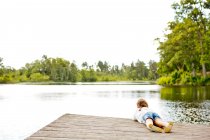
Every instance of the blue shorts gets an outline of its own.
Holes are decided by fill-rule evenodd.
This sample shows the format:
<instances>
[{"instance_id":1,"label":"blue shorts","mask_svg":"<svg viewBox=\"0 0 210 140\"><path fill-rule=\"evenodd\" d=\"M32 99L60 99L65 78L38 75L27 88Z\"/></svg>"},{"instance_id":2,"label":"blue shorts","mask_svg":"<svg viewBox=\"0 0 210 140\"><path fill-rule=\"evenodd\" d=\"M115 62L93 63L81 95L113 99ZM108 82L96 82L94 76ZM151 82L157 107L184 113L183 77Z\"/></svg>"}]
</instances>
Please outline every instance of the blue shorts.
<instances>
[{"instance_id":1,"label":"blue shorts","mask_svg":"<svg viewBox=\"0 0 210 140\"><path fill-rule=\"evenodd\" d=\"M148 112L143 116L143 120L146 122L147 119L149 118L153 120L153 122L156 118L160 118L160 116L156 113L152 112Z\"/></svg>"}]
</instances>

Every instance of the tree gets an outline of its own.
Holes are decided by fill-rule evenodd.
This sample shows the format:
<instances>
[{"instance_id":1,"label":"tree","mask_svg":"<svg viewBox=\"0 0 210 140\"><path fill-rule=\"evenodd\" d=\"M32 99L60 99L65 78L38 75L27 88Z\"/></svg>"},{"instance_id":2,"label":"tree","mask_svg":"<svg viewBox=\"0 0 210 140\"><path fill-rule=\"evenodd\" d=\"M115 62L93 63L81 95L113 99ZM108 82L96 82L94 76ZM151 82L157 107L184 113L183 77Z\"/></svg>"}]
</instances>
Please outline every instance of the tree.
<instances>
[{"instance_id":1,"label":"tree","mask_svg":"<svg viewBox=\"0 0 210 140\"><path fill-rule=\"evenodd\" d=\"M163 41L165 42L160 42L160 46L158 48L160 55L159 72L160 74L165 73L170 73L174 71L175 70L180 70L193 71L193 74L199 62L198 52L196 46L196 41L195 43L196 37L196 24L190 19L186 19L181 22L177 21L171 22L169 23L168 28L170 31L170 33L165 35L166 40Z\"/></svg>"},{"instance_id":2,"label":"tree","mask_svg":"<svg viewBox=\"0 0 210 140\"><path fill-rule=\"evenodd\" d=\"M153 60L150 60L149 63L149 69L148 78L151 80L156 80L158 77L157 68L158 68L157 64L158 63Z\"/></svg>"},{"instance_id":3,"label":"tree","mask_svg":"<svg viewBox=\"0 0 210 140\"><path fill-rule=\"evenodd\" d=\"M3 69L4 65L3 67L3 61L2 63L3 59L3 58L0 57L0 76L4 75L3 74Z\"/></svg>"},{"instance_id":4,"label":"tree","mask_svg":"<svg viewBox=\"0 0 210 140\"><path fill-rule=\"evenodd\" d=\"M3 58L0 57L0 69L3 65L3 61L2 63L3 59Z\"/></svg>"},{"instance_id":5,"label":"tree","mask_svg":"<svg viewBox=\"0 0 210 140\"><path fill-rule=\"evenodd\" d=\"M36 78L37 76L40 80L40 77L44 76L48 76L50 78L43 77L46 79L42 79L46 81L47 78L47 80L58 81L66 81L75 82L77 81L78 71L78 70L75 64L74 63L70 63L69 61L62 58L49 58L45 55L44 55L41 60L35 60L35 61L31 63L27 63L24 68L22 68L20 72L22 73L26 73L25 75L29 78L31 79L31 75ZM38 73L42 75L41 76L39 75L38 74Z\"/></svg>"},{"instance_id":6,"label":"tree","mask_svg":"<svg viewBox=\"0 0 210 140\"><path fill-rule=\"evenodd\" d=\"M104 72L109 72L110 65L105 61L106 62L98 61L97 66L99 69L99 71Z\"/></svg>"},{"instance_id":7,"label":"tree","mask_svg":"<svg viewBox=\"0 0 210 140\"><path fill-rule=\"evenodd\" d=\"M164 40L160 39L156 39L159 41L159 45L158 49L160 56L160 61L158 64L158 73L162 76L169 76L173 79L171 83L175 83L179 82L186 83L187 79L191 79L192 82L196 77L198 78L196 74L202 72L202 76L205 81L206 77L206 72L209 68L210 62L210 37L209 39L210 33L210 4L210 0L202 1L204 0L180 0L180 2L173 3L172 7L175 11L176 15L175 16L175 20L169 22L166 32L164 35ZM201 79L197 81L202 81Z\"/></svg>"},{"instance_id":8,"label":"tree","mask_svg":"<svg viewBox=\"0 0 210 140\"><path fill-rule=\"evenodd\" d=\"M138 80L140 80L147 79L148 75L148 69L143 61L138 60L135 64L136 70L136 76Z\"/></svg>"},{"instance_id":9,"label":"tree","mask_svg":"<svg viewBox=\"0 0 210 140\"><path fill-rule=\"evenodd\" d=\"M88 63L87 62L83 62L82 65L83 68L88 69Z\"/></svg>"},{"instance_id":10,"label":"tree","mask_svg":"<svg viewBox=\"0 0 210 140\"><path fill-rule=\"evenodd\" d=\"M120 74L120 70L118 65L114 65L113 67L112 65L111 71L110 69L111 74L115 75L119 75Z\"/></svg>"},{"instance_id":11,"label":"tree","mask_svg":"<svg viewBox=\"0 0 210 140\"><path fill-rule=\"evenodd\" d=\"M202 73L204 78L206 78L206 64L209 63L209 51L210 47L209 44L209 40L206 39L209 38L208 33L209 27L208 23L210 12L210 0L180 0L180 3L174 3L172 6L173 8L176 12L176 19L182 22L182 21L186 19L190 19L197 25L196 32L197 39L195 41L196 46L198 49L200 56L200 63L202 67Z\"/></svg>"},{"instance_id":12,"label":"tree","mask_svg":"<svg viewBox=\"0 0 210 140\"><path fill-rule=\"evenodd\" d=\"M34 73L30 75L30 80L34 82L38 82L47 81L49 80L49 76L43 75L40 73Z\"/></svg>"}]
</instances>

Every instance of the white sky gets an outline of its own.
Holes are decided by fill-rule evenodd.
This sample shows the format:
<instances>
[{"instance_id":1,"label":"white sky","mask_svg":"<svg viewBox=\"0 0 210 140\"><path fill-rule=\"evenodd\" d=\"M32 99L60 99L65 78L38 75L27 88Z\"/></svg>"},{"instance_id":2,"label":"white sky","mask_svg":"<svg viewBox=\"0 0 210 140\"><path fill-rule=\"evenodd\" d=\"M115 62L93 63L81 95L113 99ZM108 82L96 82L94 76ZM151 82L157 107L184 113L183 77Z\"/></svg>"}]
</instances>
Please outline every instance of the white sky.
<instances>
[{"instance_id":1,"label":"white sky","mask_svg":"<svg viewBox=\"0 0 210 140\"><path fill-rule=\"evenodd\" d=\"M154 43L154 39L161 36L165 27L167 26L167 22L173 19L173 11L170 6L173 2L173 0L93 0L0 0L0 55L3 59L4 65L11 66L17 68L24 66L26 62L31 62L37 59L41 59L42 55L46 54L49 57L61 57L71 61L75 60L78 66L83 62L88 62L88 64L95 64L98 60L107 61L112 65L116 64L121 65L122 63L129 64L138 59L147 63L151 60L159 61L159 57L157 53L157 47Z\"/></svg>"}]
</instances>

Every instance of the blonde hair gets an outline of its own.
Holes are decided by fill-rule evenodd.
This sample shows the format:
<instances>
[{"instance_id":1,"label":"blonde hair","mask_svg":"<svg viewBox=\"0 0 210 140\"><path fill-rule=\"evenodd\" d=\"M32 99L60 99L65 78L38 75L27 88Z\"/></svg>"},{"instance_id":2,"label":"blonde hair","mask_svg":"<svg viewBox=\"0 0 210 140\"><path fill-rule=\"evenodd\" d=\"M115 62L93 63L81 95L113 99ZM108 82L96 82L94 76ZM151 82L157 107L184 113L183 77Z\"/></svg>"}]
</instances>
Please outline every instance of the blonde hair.
<instances>
[{"instance_id":1,"label":"blonde hair","mask_svg":"<svg viewBox=\"0 0 210 140\"><path fill-rule=\"evenodd\" d=\"M140 98L137 102L137 108L148 107L148 104L146 100L142 98Z\"/></svg>"}]
</instances>

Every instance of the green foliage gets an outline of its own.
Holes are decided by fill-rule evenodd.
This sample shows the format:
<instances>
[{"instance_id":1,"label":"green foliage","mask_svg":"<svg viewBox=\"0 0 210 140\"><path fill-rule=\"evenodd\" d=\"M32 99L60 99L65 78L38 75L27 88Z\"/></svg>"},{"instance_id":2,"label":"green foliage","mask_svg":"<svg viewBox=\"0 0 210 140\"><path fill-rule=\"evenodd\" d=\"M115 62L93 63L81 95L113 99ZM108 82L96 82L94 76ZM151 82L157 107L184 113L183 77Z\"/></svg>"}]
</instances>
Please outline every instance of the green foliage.
<instances>
[{"instance_id":1,"label":"green foliage","mask_svg":"<svg viewBox=\"0 0 210 140\"><path fill-rule=\"evenodd\" d=\"M49 76L41 74L42 73L34 73L30 75L30 81L35 82L48 81L49 80Z\"/></svg>"},{"instance_id":2,"label":"green foliage","mask_svg":"<svg viewBox=\"0 0 210 140\"><path fill-rule=\"evenodd\" d=\"M93 82L97 81L96 74L93 69L89 70L83 70L85 69L81 70L80 74L81 72L81 81L84 82Z\"/></svg>"},{"instance_id":3,"label":"green foliage","mask_svg":"<svg viewBox=\"0 0 210 140\"><path fill-rule=\"evenodd\" d=\"M148 76L149 70L146 65L143 61L138 60L136 63L131 63L131 65L129 66L125 66L123 67L123 71L124 71L127 78L131 80L142 80L149 79Z\"/></svg>"},{"instance_id":4,"label":"green foliage","mask_svg":"<svg viewBox=\"0 0 210 140\"><path fill-rule=\"evenodd\" d=\"M0 83L14 83L18 82L14 79L12 74L7 74L0 77Z\"/></svg>"},{"instance_id":5,"label":"green foliage","mask_svg":"<svg viewBox=\"0 0 210 140\"><path fill-rule=\"evenodd\" d=\"M210 81L210 78L204 78L201 76L192 76L192 74L188 72L181 70L179 71L175 71L171 73L171 74L167 76L163 76L157 80L157 83L161 85L169 85L167 86L174 85L185 85L198 86L209 85Z\"/></svg>"},{"instance_id":6,"label":"green foliage","mask_svg":"<svg viewBox=\"0 0 210 140\"><path fill-rule=\"evenodd\" d=\"M181 78L180 83L182 85L188 85L189 84L190 85L195 83L192 81L192 77L190 73L188 72L183 72L180 77Z\"/></svg>"},{"instance_id":7,"label":"green foliage","mask_svg":"<svg viewBox=\"0 0 210 140\"><path fill-rule=\"evenodd\" d=\"M160 76L164 76L171 77L171 84L192 85L205 85L207 82L207 72L210 71L210 41L209 37L210 33L210 8L209 10L210 1L190 0L180 0L180 2L173 3L172 7L175 11L175 20L169 22L168 27L164 36L164 40L156 39L159 43L158 50L160 54L160 61L158 64L158 72ZM166 84L168 80L169 79L166 78L160 79L161 83Z\"/></svg>"},{"instance_id":8,"label":"green foliage","mask_svg":"<svg viewBox=\"0 0 210 140\"><path fill-rule=\"evenodd\" d=\"M197 85L203 86L208 84L209 78L198 77L196 80L197 81Z\"/></svg>"},{"instance_id":9,"label":"green foliage","mask_svg":"<svg viewBox=\"0 0 210 140\"><path fill-rule=\"evenodd\" d=\"M55 81L64 81L75 82L77 81L78 71L78 70L75 64L63 59L64 58L47 58L47 56L43 56L43 59L41 60L35 60L35 61L31 63L27 63L24 68L23 67L20 71L27 76L27 78L31 79L31 75L35 73L39 73L43 75L46 75L50 78L44 79L43 79L44 81L48 80ZM33 81L36 81L36 79L33 79ZM36 77L39 78L44 78L42 77ZM41 76L39 75L34 75L37 76ZM38 80L39 81L42 79Z\"/></svg>"},{"instance_id":10,"label":"green foliage","mask_svg":"<svg viewBox=\"0 0 210 140\"><path fill-rule=\"evenodd\" d=\"M115 76L105 75L100 77L99 76L98 81L107 81L105 82L112 81L118 81L118 77Z\"/></svg>"},{"instance_id":11,"label":"green foliage","mask_svg":"<svg viewBox=\"0 0 210 140\"><path fill-rule=\"evenodd\" d=\"M149 63L149 68L148 72L149 70L148 75L148 79L151 80L156 80L159 76L157 72L158 66L157 62L150 60Z\"/></svg>"},{"instance_id":12,"label":"green foliage","mask_svg":"<svg viewBox=\"0 0 210 140\"><path fill-rule=\"evenodd\" d=\"M3 59L3 58L0 57L0 69L3 65L3 61L2 63Z\"/></svg>"},{"instance_id":13,"label":"green foliage","mask_svg":"<svg viewBox=\"0 0 210 140\"><path fill-rule=\"evenodd\" d=\"M167 100L176 101L192 102L199 101L210 100L210 93L209 95L207 91L209 91L210 90L210 86L199 86L197 87L193 86L179 86L175 87L167 87L161 88L160 93L161 99Z\"/></svg>"},{"instance_id":14,"label":"green foliage","mask_svg":"<svg viewBox=\"0 0 210 140\"><path fill-rule=\"evenodd\" d=\"M29 78L25 75L20 75L18 80L20 81L18 82L25 82L30 81Z\"/></svg>"},{"instance_id":15,"label":"green foliage","mask_svg":"<svg viewBox=\"0 0 210 140\"><path fill-rule=\"evenodd\" d=\"M162 85L172 85L173 84L172 81L172 77L168 76L164 76L162 77L157 80L157 84Z\"/></svg>"},{"instance_id":16,"label":"green foliage","mask_svg":"<svg viewBox=\"0 0 210 140\"><path fill-rule=\"evenodd\" d=\"M103 72L108 72L110 68L110 64L109 66L108 62L104 61L106 62L98 61L97 68L98 66L98 71Z\"/></svg>"},{"instance_id":17,"label":"green foliage","mask_svg":"<svg viewBox=\"0 0 210 140\"><path fill-rule=\"evenodd\" d=\"M4 77L1 76L0 79L0 83L4 83Z\"/></svg>"},{"instance_id":18,"label":"green foliage","mask_svg":"<svg viewBox=\"0 0 210 140\"><path fill-rule=\"evenodd\" d=\"M29 82L41 82L45 81L64 82L75 82L79 81L84 82L107 81L113 81L146 80L148 79L155 80L158 78L157 69L157 62L151 60L149 63L149 69L144 62L139 60L136 62L129 65L122 64L121 68L117 65L111 66L106 62L99 61L95 67L97 68L95 70L93 65L90 65L86 62L82 63L82 68L80 71L77 67L76 64L62 58L48 58L45 54L41 60L36 60L31 63L27 63L25 66L20 69L16 70L10 67L5 67L2 62L3 59L0 59L0 83L6 83Z\"/></svg>"}]
</instances>

